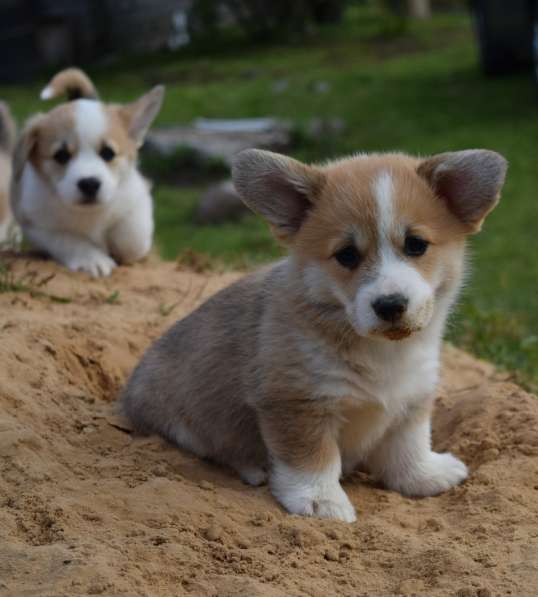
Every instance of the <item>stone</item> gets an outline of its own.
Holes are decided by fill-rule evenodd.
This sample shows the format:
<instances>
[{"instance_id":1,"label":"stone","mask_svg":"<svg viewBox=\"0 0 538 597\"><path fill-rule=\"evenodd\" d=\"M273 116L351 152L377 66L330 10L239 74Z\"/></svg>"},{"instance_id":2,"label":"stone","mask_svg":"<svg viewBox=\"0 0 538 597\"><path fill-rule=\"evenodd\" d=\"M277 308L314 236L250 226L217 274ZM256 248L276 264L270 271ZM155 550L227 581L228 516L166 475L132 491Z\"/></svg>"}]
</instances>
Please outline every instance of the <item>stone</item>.
<instances>
[{"instance_id":1,"label":"stone","mask_svg":"<svg viewBox=\"0 0 538 597\"><path fill-rule=\"evenodd\" d=\"M258 118L229 120L207 119L198 118L189 126L177 126L152 130L147 137L145 145L145 152L152 153L165 157L173 156L176 151L187 149L191 150L208 160L219 159L230 165L236 153L244 149L253 147L278 151L283 151L290 147L291 139L291 123L272 118Z\"/></svg>"},{"instance_id":2,"label":"stone","mask_svg":"<svg viewBox=\"0 0 538 597\"><path fill-rule=\"evenodd\" d=\"M195 212L195 221L200 224L207 225L215 225L230 221L237 221L250 211L241 199L230 179L211 186L202 194Z\"/></svg>"}]
</instances>

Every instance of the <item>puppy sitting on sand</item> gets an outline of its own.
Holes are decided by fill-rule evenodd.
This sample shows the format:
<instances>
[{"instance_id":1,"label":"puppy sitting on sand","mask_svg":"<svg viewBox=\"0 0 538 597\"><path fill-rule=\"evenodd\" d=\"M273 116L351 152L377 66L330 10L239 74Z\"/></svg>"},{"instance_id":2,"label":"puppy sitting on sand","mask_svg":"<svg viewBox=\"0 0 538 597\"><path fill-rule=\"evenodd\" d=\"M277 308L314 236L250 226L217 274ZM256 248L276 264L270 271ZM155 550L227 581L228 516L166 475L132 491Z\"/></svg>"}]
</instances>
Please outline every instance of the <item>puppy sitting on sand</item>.
<instances>
[{"instance_id":1,"label":"puppy sitting on sand","mask_svg":"<svg viewBox=\"0 0 538 597\"><path fill-rule=\"evenodd\" d=\"M485 217L496 206L506 173L506 161L497 153L484 150L459 151L421 159L399 154L361 155L319 166L309 166L283 156L260 150L246 150L236 158L233 179L246 204L267 219L276 237L289 248L289 257L222 290L170 330L148 350L129 381L122 398L123 410L140 430L158 433L200 456L231 465L247 483L262 484L268 474L272 494L291 513L354 521L355 511L339 482L341 475L361 466L390 489L412 496L433 496L465 480L467 466L450 453L436 453L431 450L430 421L439 370L441 342L445 321L463 280L465 237L478 231Z\"/></svg>"},{"instance_id":2,"label":"puppy sitting on sand","mask_svg":"<svg viewBox=\"0 0 538 597\"><path fill-rule=\"evenodd\" d=\"M62 104L47 113L34 116L26 125L15 150L12 208L26 239L33 245L73 271L82 271L94 276L109 275L117 263L133 262L145 256L151 248L153 232L152 202L149 185L137 169L137 154L150 125L160 109L164 92L163 86L156 87L133 103L125 105L104 104L99 101L93 84L83 72L77 69L68 69L55 76L41 94L42 99L54 98L66 93L71 101Z\"/></svg>"}]
</instances>

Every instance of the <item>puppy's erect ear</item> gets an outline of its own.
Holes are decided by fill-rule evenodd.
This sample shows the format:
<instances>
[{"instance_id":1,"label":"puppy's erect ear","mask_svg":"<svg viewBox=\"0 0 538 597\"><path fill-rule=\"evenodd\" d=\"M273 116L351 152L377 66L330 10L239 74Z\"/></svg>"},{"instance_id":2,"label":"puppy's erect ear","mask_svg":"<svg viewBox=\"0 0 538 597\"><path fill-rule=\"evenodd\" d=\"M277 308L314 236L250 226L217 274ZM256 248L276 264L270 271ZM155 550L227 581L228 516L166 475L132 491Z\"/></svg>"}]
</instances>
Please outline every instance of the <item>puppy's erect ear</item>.
<instances>
[{"instance_id":1,"label":"puppy's erect ear","mask_svg":"<svg viewBox=\"0 0 538 597\"><path fill-rule=\"evenodd\" d=\"M30 119L25 125L17 141L13 154L13 176L15 180L19 180L22 174L25 165L36 148L38 141L39 126L41 125L43 118L43 114L37 114Z\"/></svg>"},{"instance_id":2,"label":"puppy's erect ear","mask_svg":"<svg viewBox=\"0 0 538 597\"><path fill-rule=\"evenodd\" d=\"M299 229L320 192L325 180L323 173L315 168L288 157L267 151L251 149L240 152L235 158L232 169L232 175L235 186L246 205L255 212L263 216L270 224L276 237L283 242L289 241Z\"/></svg>"},{"instance_id":3,"label":"puppy's erect ear","mask_svg":"<svg viewBox=\"0 0 538 597\"><path fill-rule=\"evenodd\" d=\"M165 89L163 85L158 85L134 102L121 107L120 112L122 118L126 124L129 136L133 139L139 148L142 144L149 128L160 109L163 101Z\"/></svg>"},{"instance_id":4,"label":"puppy's erect ear","mask_svg":"<svg viewBox=\"0 0 538 597\"><path fill-rule=\"evenodd\" d=\"M98 94L96 89L89 77L81 70L77 68L69 68L63 70L56 74L42 91L39 97L43 100L47 100L59 97L66 94L69 101L83 98L88 99L98 99Z\"/></svg>"},{"instance_id":5,"label":"puppy's erect ear","mask_svg":"<svg viewBox=\"0 0 538 597\"><path fill-rule=\"evenodd\" d=\"M450 210L465 226L469 233L478 232L486 216L491 212L498 202L505 178L507 167L507 162L504 157L494 151L484 150L466 150L435 155L423 161L418 168L418 174L426 179L438 196L446 202Z\"/></svg>"}]
</instances>

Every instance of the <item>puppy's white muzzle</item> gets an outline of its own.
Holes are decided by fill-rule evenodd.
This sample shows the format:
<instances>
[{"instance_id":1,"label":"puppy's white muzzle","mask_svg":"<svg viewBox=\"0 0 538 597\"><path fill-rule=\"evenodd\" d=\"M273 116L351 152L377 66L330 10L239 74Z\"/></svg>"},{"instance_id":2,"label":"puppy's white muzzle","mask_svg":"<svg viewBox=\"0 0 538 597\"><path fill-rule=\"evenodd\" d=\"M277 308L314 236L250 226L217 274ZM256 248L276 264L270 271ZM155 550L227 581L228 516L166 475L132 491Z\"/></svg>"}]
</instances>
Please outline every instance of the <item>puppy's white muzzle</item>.
<instances>
[{"instance_id":1,"label":"puppy's white muzzle","mask_svg":"<svg viewBox=\"0 0 538 597\"><path fill-rule=\"evenodd\" d=\"M394 258L383 263L376 278L359 289L354 302L353 324L358 334L362 336L384 336L390 339L400 339L424 328L430 321L433 315L434 299L433 290L420 273L408 263L400 259Z\"/></svg>"}]
</instances>

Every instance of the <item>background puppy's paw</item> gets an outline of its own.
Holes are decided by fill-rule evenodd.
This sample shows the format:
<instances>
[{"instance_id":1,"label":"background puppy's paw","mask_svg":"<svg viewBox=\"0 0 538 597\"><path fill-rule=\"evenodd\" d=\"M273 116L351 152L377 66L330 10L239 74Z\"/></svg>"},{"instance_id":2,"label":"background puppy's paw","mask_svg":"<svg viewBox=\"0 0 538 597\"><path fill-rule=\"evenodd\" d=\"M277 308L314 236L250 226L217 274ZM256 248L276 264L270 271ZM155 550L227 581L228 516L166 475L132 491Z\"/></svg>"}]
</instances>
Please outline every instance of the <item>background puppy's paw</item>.
<instances>
[{"instance_id":1,"label":"background puppy's paw","mask_svg":"<svg viewBox=\"0 0 538 597\"><path fill-rule=\"evenodd\" d=\"M425 462L416 465L416 468L399 477L395 480L388 480L386 484L388 488L396 490L405 495L423 497L437 495L464 481L468 475L468 470L466 465L460 460L450 453L440 453L431 452L428 458Z\"/></svg>"},{"instance_id":2,"label":"background puppy's paw","mask_svg":"<svg viewBox=\"0 0 538 597\"><path fill-rule=\"evenodd\" d=\"M68 261L66 265L71 271L78 271L86 273L94 277L106 276L110 275L112 271L117 265L113 259L107 255L101 252L96 251L82 256L75 256Z\"/></svg>"}]
</instances>

